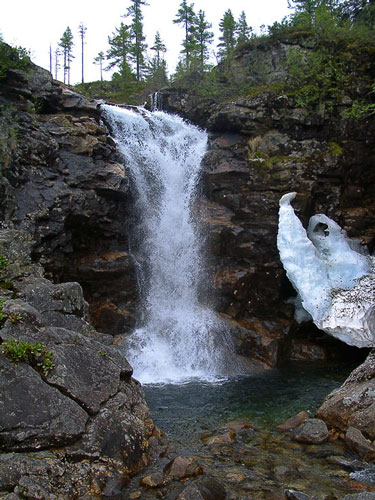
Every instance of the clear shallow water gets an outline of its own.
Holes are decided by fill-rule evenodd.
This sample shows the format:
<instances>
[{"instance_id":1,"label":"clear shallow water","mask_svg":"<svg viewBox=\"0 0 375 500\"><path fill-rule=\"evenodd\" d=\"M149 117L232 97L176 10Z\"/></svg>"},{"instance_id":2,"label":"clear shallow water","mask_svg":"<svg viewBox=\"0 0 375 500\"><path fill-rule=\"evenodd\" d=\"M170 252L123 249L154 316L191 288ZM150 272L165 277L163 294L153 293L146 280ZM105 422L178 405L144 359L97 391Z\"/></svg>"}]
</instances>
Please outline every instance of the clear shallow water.
<instances>
[{"instance_id":1,"label":"clear shallow water","mask_svg":"<svg viewBox=\"0 0 375 500\"><path fill-rule=\"evenodd\" d=\"M163 385L145 386L146 396L156 425L166 433L169 449L167 456L155 460L141 476L161 471L167 462L177 455L194 456L203 467L205 475L213 477L225 487L228 500L285 500L284 489L295 489L319 500L336 500L347 494L368 490L372 492L375 488L355 479L340 463L346 452L342 440L317 446L297 443L291 440L290 433L281 433L276 430L277 425L302 410L310 411L312 416L327 394L340 385L355 366L348 364L324 365L293 363L278 370L266 371L260 374L229 380L220 384L212 384L195 381L181 385ZM165 488L144 489L139 486L139 477L135 477L129 486L126 498L132 493L145 500L160 498L173 500L185 483L174 482ZM240 419L250 420L256 426L237 435L232 443L212 446L205 444L205 438L225 432L221 427L226 423Z\"/></svg>"},{"instance_id":2,"label":"clear shallow water","mask_svg":"<svg viewBox=\"0 0 375 500\"><path fill-rule=\"evenodd\" d=\"M238 419L247 419L257 426L271 430L291 416L303 410L314 413L328 394L343 382L355 365L323 365L300 363L294 363L277 370L267 370L262 373L249 376L230 379L221 383L213 384L195 381L180 385L169 384L144 386L146 397L156 424L172 436L180 439L185 429L189 436L212 429L228 421Z\"/></svg>"}]
</instances>

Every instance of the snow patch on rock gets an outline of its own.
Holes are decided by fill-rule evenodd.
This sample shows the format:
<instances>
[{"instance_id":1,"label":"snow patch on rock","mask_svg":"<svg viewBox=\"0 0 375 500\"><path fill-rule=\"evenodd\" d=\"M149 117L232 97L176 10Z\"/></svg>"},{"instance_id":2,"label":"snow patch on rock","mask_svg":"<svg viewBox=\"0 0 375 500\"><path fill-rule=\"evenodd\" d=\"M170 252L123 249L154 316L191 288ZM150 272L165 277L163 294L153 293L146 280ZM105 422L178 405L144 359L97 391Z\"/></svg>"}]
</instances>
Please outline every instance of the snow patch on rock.
<instances>
[{"instance_id":1,"label":"snow patch on rock","mask_svg":"<svg viewBox=\"0 0 375 500\"><path fill-rule=\"evenodd\" d=\"M301 313L302 309L309 313L318 328L350 345L361 347L375 347L375 259L366 254L357 242L348 238L345 231L334 221L322 214L311 217L307 231L295 214L291 202L296 196L295 192L284 195L280 200L279 223L277 243L282 263L290 280L298 294L294 301L296 305L296 320L308 318Z\"/></svg>"}]
</instances>

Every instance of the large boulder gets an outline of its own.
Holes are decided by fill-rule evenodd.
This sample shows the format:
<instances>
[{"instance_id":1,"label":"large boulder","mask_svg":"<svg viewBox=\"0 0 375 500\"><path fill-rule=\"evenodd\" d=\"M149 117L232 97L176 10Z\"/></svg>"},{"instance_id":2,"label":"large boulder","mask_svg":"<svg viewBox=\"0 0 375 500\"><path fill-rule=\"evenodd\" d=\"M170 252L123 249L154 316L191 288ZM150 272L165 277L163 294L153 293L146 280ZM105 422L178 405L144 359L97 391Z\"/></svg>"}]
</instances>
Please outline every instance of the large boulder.
<instances>
[{"instance_id":1,"label":"large boulder","mask_svg":"<svg viewBox=\"0 0 375 500\"><path fill-rule=\"evenodd\" d=\"M10 283L12 295L2 297L0 323L0 474L0 491L12 491L30 498L69 498L95 489L97 496L110 484L125 483L148 462L149 439L153 433L154 427L141 385L131 377L132 370L119 347L112 345L112 336L99 333L89 324L81 286L77 283L54 284L41 276L41 268L30 264L30 239L22 231L4 230L0 232L2 257L1 278L7 280L7 267L12 278ZM17 245L24 249L17 256L14 250Z\"/></svg>"},{"instance_id":2,"label":"large boulder","mask_svg":"<svg viewBox=\"0 0 375 500\"><path fill-rule=\"evenodd\" d=\"M342 386L329 394L322 405L317 412L317 417L325 421L328 426L337 428L342 431L347 431L350 426L360 430L368 439L375 440L375 352L371 351L365 362L352 372Z\"/></svg>"}]
</instances>

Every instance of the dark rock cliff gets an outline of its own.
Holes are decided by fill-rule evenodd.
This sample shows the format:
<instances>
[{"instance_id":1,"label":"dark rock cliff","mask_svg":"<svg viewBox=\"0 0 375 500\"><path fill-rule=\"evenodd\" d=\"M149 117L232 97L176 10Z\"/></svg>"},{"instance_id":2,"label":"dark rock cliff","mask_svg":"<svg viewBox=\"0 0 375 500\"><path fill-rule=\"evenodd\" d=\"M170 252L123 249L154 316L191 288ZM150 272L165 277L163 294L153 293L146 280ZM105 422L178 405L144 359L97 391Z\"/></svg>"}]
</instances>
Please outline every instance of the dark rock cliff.
<instances>
[{"instance_id":1,"label":"dark rock cliff","mask_svg":"<svg viewBox=\"0 0 375 500\"><path fill-rule=\"evenodd\" d=\"M276 243L279 198L286 192L297 191L296 208L298 214L305 224L312 214L324 213L340 224L352 238L357 238L373 252L375 243L375 178L373 144L375 121L372 117L357 121L345 119L345 112L350 105L350 97L343 98L341 104L329 110L323 104L310 109L298 106L294 97L269 91L238 96L219 102L201 99L180 89L169 89L160 93L164 110L180 114L208 129L210 133L209 150L205 159L203 190L207 199L202 202L202 211L210 229L214 279L213 287L217 292L217 309L237 324L235 328L240 352L258 359L271 366L284 359L327 359L346 347L308 324L298 325L293 321L293 308L285 301L295 294L286 277L279 259ZM268 83L282 78L286 47L279 43L273 51L258 55L257 59L266 60ZM252 51L241 53L235 63L244 72L252 73L245 61L256 58ZM275 50L280 57L271 57Z\"/></svg>"},{"instance_id":2,"label":"dark rock cliff","mask_svg":"<svg viewBox=\"0 0 375 500\"><path fill-rule=\"evenodd\" d=\"M9 492L17 498L97 498L118 494L129 478L148 463L151 453L149 443L154 427L141 385L131 377L132 371L119 347L113 345L113 335L133 325L137 295L133 261L127 251L126 219L129 205L128 182L123 166L116 161L115 146L101 122L97 106L52 79L48 72L32 65L28 71L9 71L7 78L0 83L0 211L1 215L0 244L0 496ZM89 321L89 315L97 329Z\"/></svg>"},{"instance_id":3,"label":"dark rock cliff","mask_svg":"<svg viewBox=\"0 0 375 500\"><path fill-rule=\"evenodd\" d=\"M101 331L115 334L134 326L134 310L137 297L133 260L127 252L128 245L126 228L129 208L128 181L123 166L116 161L115 146L100 120L100 112L96 102L89 102L63 85L53 81L49 73L33 65L29 72L13 71L0 85L0 120L2 133L0 155L2 167L0 212L5 220L33 235L33 257L41 262L47 272L55 281L78 280L84 288L85 296L89 302L91 319Z\"/></svg>"}]
</instances>

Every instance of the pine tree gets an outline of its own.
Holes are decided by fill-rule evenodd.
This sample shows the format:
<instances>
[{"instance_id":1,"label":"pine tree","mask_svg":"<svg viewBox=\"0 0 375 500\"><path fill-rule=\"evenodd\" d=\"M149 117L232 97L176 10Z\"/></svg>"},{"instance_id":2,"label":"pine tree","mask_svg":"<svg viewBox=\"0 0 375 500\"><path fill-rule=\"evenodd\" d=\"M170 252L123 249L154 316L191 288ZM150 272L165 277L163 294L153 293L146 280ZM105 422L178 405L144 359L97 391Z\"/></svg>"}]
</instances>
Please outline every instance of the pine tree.
<instances>
[{"instance_id":1,"label":"pine tree","mask_svg":"<svg viewBox=\"0 0 375 500\"><path fill-rule=\"evenodd\" d=\"M56 81L58 78L58 70L59 70L61 66L60 64L60 60L61 52L58 47L57 47L55 51L55 77Z\"/></svg>"},{"instance_id":2,"label":"pine tree","mask_svg":"<svg viewBox=\"0 0 375 500\"><path fill-rule=\"evenodd\" d=\"M322 2L322 0L288 0L288 4L289 8L295 8L295 9L297 13L302 12L306 13L307 14L311 17L312 17L316 9Z\"/></svg>"},{"instance_id":3,"label":"pine tree","mask_svg":"<svg viewBox=\"0 0 375 500\"><path fill-rule=\"evenodd\" d=\"M195 40L196 50L198 56L199 64L200 71L203 72L205 67L206 62L209 57L209 46L213 41L214 37L214 33L210 29L212 28L212 24L207 21L205 15L204 11L200 10L197 17L195 25L193 31L193 35Z\"/></svg>"},{"instance_id":4,"label":"pine tree","mask_svg":"<svg viewBox=\"0 0 375 500\"><path fill-rule=\"evenodd\" d=\"M129 27L121 22L120 27L115 29L115 33L112 33L112 37L108 36L108 42L111 48L107 51L106 58L109 62L110 61L106 69L110 69L114 67L118 68L123 79L125 80L130 70L129 62L128 61L132 43L131 44L132 39Z\"/></svg>"},{"instance_id":5,"label":"pine tree","mask_svg":"<svg viewBox=\"0 0 375 500\"><path fill-rule=\"evenodd\" d=\"M81 38L81 61L82 79L82 83L84 83L84 40L87 29L83 24L81 22L78 28L79 34Z\"/></svg>"},{"instance_id":6,"label":"pine tree","mask_svg":"<svg viewBox=\"0 0 375 500\"><path fill-rule=\"evenodd\" d=\"M185 35L184 40L182 44L183 46L181 53L185 55L185 64L186 68L189 68L191 62L192 54L197 48L196 42L194 34L195 26L197 22L197 18L195 13L193 9L194 5L193 3L189 5L187 4L186 0L183 0L177 13L176 17L172 22L176 24L180 24L184 27Z\"/></svg>"},{"instance_id":7,"label":"pine tree","mask_svg":"<svg viewBox=\"0 0 375 500\"><path fill-rule=\"evenodd\" d=\"M103 51L100 51L96 57L94 59L94 64L99 65L100 71L100 80L103 81L103 62L105 58Z\"/></svg>"},{"instance_id":8,"label":"pine tree","mask_svg":"<svg viewBox=\"0 0 375 500\"><path fill-rule=\"evenodd\" d=\"M370 27L374 27L375 23L375 0L344 0L339 6L339 11L341 16L347 19L349 19L355 24L362 24L367 25Z\"/></svg>"},{"instance_id":9,"label":"pine tree","mask_svg":"<svg viewBox=\"0 0 375 500\"><path fill-rule=\"evenodd\" d=\"M145 43L145 37L143 33L143 15L141 9L141 5L148 5L145 0L131 0L132 5L128 9L125 17L131 17L132 23L130 26L133 41L130 52L135 62L136 66L136 76L139 82L142 78L142 71L144 67L144 54L147 47Z\"/></svg>"},{"instance_id":10,"label":"pine tree","mask_svg":"<svg viewBox=\"0 0 375 500\"><path fill-rule=\"evenodd\" d=\"M74 44L73 41L73 35L71 30L68 25L60 40L59 45L63 49L64 65L64 83L66 83L66 76L68 80L68 84L70 84L70 63L74 57L72 53L72 49Z\"/></svg>"},{"instance_id":11,"label":"pine tree","mask_svg":"<svg viewBox=\"0 0 375 500\"><path fill-rule=\"evenodd\" d=\"M237 46L239 46L247 42L251 37L252 32L252 28L248 26L246 18L246 15L244 11L242 11L238 20L235 31L236 37Z\"/></svg>"},{"instance_id":12,"label":"pine tree","mask_svg":"<svg viewBox=\"0 0 375 500\"><path fill-rule=\"evenodd\" d=\"M167 49L160 36L160 34L158 30L155 35L154 45L151 48L151 50L155 51L155 55L157 62L157 64L160 64L161 58L161 54L165 53Z\"/></svg>"},{"instance_id":13,"label":"pine tree","mask_svg":"<svg viewBox=\"0 0 375 500\"><path fill-rule=\"evenodd\" d=\"M217 47L220 47L219 54L222 58L229 58L233 52L235 48L236 44L236 32L237 24L230 9L228 9L225 13L219 24L219 27L222 34L219 38L220 42Z\"/></svg>"},{"instance_id":14,"label":"pine tree","mask_svg":"<svg viewBox=\"0 0 375 500\"><path fill-rule=\"evenodd\" d=\"M148 69L148 79L152 81L157 88L161 88L163 86L167 84L168 80L166 68L166 63L163 56L167 49L160 36L158 30L155 35L154 45L150 48L155 52L155 56L151 60Z\"/></svg>"}]
</instances>

